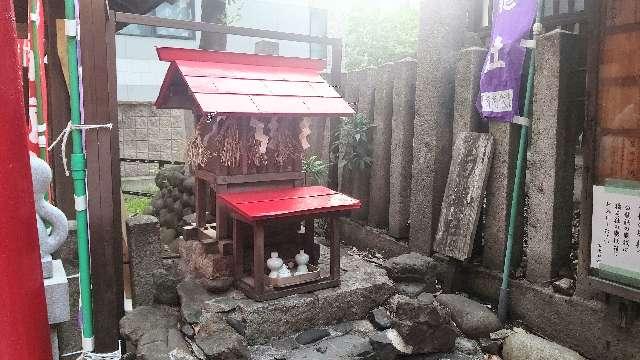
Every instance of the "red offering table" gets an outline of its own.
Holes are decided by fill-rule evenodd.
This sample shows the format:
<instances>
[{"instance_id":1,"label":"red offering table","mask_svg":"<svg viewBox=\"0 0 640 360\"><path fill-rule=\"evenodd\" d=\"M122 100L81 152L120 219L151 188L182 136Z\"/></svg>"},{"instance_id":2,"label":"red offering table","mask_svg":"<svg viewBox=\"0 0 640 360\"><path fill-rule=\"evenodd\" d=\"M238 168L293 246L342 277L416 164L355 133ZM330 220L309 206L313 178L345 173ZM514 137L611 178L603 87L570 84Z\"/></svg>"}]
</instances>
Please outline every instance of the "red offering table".
<instances>
[{"instance_id":1,"label":"red offering table","mask_svg":"<svg viewBox=\"0 0 640 360\"><path fill-rule=\"evenodd\" d=\"M333 230L335 217L340 216L351 210L360 208L360 201L322 186L313 186L263 191L237 192L219 194L217 200L229 210L233 218L234 276L238 287L250 297L258 301L269 300L293 294L313 291L325 288L338 286L340 282L340 249ZM264 252L265 226L272 222L297 220L305 222L304 249L307 254L312 254L314 246L314 218L328 218L328 230L327 239L330 245L330 267L329 276L310 280L306 280L283 287L273 286L265 273L266 258ZM253 259L252 276L244 277L244 238L240 233L240 222L247 224L253 229ZM317 257L312 257L309 265L317 267Z\"/></svg>"}]
</instances>

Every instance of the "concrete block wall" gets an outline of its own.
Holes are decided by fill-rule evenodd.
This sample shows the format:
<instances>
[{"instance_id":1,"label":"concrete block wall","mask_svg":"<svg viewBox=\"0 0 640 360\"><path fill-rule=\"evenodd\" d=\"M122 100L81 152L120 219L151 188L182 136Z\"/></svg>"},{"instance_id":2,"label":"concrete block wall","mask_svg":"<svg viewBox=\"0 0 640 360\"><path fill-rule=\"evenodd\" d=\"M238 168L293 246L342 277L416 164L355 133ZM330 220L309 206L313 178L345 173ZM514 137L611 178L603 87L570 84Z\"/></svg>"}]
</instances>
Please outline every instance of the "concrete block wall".
<instances>
[{"instance_id":1,"label":"concrete block wall","mask_svg":"<svg viewBox=\"0 0 640 360\"><path fill-rule=\"evenodd\" d=\"M153 160L184 161L184 154L186 139L186 124L193 119L191 111L176 109L156 109L152 102L119 102L119 121L120 153L122 158ZM158 164L147 164L123 162L121 166L121 177L153 176L158 170Z\"/></svg>"}]
</instances>

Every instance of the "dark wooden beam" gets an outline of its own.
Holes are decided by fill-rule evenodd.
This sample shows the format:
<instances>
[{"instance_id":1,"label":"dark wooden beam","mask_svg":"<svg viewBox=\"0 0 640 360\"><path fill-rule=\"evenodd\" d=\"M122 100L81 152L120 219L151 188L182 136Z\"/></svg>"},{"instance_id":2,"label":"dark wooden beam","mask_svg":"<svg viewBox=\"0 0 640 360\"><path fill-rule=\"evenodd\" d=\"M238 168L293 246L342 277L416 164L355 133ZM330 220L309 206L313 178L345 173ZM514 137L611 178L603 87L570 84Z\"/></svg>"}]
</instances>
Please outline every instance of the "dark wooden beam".
<instances>
[{"instance_id":1,"label":"dark wooden beam","mask_svg":"<svg viewBox=\"0 0 640 360\"><path fill-rule=\"evenodd\" d=\"M106 2L102 0L80 0L80 25L83 30L82 44L83 94L84 119L86 124L98 125L111 123L114 128L90 130L85 132L85 138L87 161L87 172L89 224L94 314L95 349L99 354L118 350L119 330L119 320L124 314L123 294L121 213L116 80L115 61L115 22L108 15Z\"/></svg>"},{"instance_id":2,"label":"dark wooden beam","mask_svg":"<svg viewBox=\"0 0 640 360\"><path fill-rule=\"evenodd\" d=\"M341 40L337 38L288 33L276 31L254 29L234 26L230 26L183 20L168 19L147 15L140 15L128 13L116 12L115 19L117 23L144 25L205 32L222 33L226 34L288 41L334 45L341 44Z\"/></svg>"},{"instance_id":3,"label":"dark wooden beam","mask_svg":"<svg viewBox=\"0 0 640 360\"><path fill-rule=\"evenodd\" d=\"M599 0L585 0L585 10L588 20L586 32L587 38L587 55L586 96L587 97L583 130L582 144L584 167L583 165L582 190L580 208L581 212L580 225L580 237L578 251L578 263L577 272L576 295L586 298L591 296L593 289L589 280L591 253L593 198L593 186L596 182L596 166L597 132L598 122L597 118L598 108L598 100L600 49L600 38L602 6L606 3Z\"/></svg>"},{"instance_id":4,"label":"dark wooden beam","mask_svg":"<svg viewBox=\"0 0 640 360\"><path fill-rule=\"evenodd\" d=\"M46 68L48 108L47 120L49 144L65 129L70 118L69 94L58 52L56 19L64 19L64 5L60 2L44 1L46 30L47 60ZM60 147L56 147L50 154L50 163L53 173L55 197L55 204L71 219L75 218L75 211L72 179L65 175ZM69 159L71 147L67 146L67 159Z\"/></svg>"}]
</instances>

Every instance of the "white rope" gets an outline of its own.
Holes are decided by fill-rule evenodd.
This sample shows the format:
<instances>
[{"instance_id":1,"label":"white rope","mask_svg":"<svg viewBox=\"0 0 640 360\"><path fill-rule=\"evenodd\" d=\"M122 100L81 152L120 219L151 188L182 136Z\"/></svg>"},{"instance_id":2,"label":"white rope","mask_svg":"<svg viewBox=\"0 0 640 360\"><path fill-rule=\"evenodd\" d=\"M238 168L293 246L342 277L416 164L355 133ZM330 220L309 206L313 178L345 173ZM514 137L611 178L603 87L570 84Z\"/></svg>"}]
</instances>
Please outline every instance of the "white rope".
<instances>
[{"instance_id":1,"label":"white rope","mask_svg":"<svg viewBox=\"0 0 640 360\"><path fill-rule=\"evenodd\" d=\"M60 357L66 357L76 355L81 355L75 360L120 360L122 356L121 349L121 344L119 341L119 349L111 353L100 353L102 354L87 352L80 351L64 354Z\"/></svg>"},{"instance_id":2,"label":"white rope","mask_svg":"<svg viewBox=\"0 0 640 360\"><path fill-rule=\"evenodd\" d=\"M67 165L66 152L66 146L68 137L72 130L84 130L105 128L112 129L113 125L111 123L95 125L75 125L69 122L63 131L59 135L56 139L48 148L49 151L59 143L62 139L62 147L61 145L63 164L66 176L69 176L69 173Z\"/></svg>"}]
</instances>

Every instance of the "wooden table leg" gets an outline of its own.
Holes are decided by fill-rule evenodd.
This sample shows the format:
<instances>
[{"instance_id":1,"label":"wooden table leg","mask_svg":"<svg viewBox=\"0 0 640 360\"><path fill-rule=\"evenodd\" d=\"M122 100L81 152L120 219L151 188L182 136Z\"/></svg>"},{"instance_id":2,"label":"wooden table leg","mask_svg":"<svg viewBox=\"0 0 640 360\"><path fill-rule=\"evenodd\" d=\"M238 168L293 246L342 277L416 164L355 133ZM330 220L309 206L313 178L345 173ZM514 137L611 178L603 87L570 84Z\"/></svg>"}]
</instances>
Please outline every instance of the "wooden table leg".
<instances>
[{"instance_id":1,"label":"wooden table leg","mask_svg":"<svg viewBox=\"0 0 640 360\"><path fill-rule=\"evenodd\" d=\"M340 246L339 241L335 235L335 222L334 217L328 217L328 230L327 228L328 236L328 241L330 245L330 278L333 280L338 280L340 277Z\"/></svg>"},{"instance_id":2,"label":"wooden table leg","mask_svg":"<svg viewBox=\"0 0 640 360\"><path fill-rule=\"evenodd\" d=\"M244 260L243 251L244 243L244 239L240 231L240 227L241 225L238 220L234 218L233 221L233 239L232 237L233 245L234 271L234 278L236 282L241 280L243 276L244 268L243 264Z\"/></svg>"},{"instance_id":3,"label":"wooden table leg","mask_svg":"<svg viewBox=\"0 0 640 360\"><path fill-rule=\"evenodd\" d=\"M264 294L264 277L265 273L264 270L265 266L264 249L264 229L263 224L259 223L255 223L253 227L254 238L253 249L254 254L253 273L255 291L258 297Z\"/></svg>"},{"instance_id":4,"label":"wooden table leg","mask_svg":"<svg viewBox=\"0 0 640 360\"><path fill-rule=\"evenodd\" d=\"M310 256L310 260L309 263L314 265L318 265L318 255L315 250L315 246L314 239L315 231L314 218L306 218L305 221L305 231L303 241L303 248L306 254Z\"/></svg>"}]
</instances>

